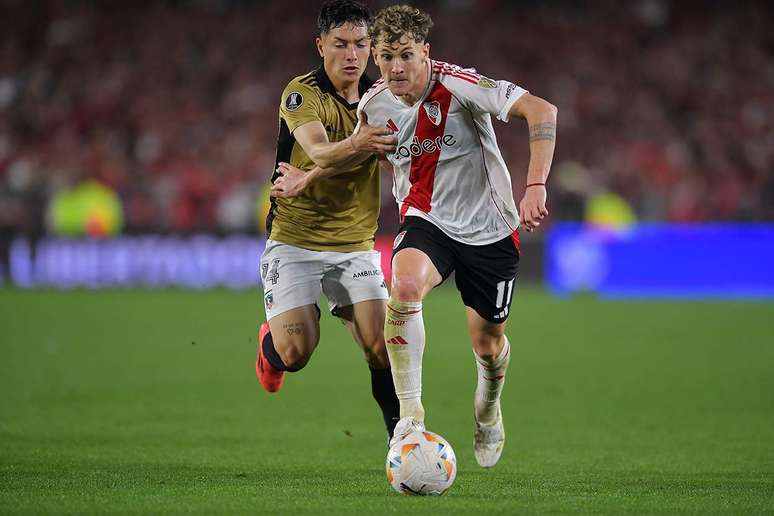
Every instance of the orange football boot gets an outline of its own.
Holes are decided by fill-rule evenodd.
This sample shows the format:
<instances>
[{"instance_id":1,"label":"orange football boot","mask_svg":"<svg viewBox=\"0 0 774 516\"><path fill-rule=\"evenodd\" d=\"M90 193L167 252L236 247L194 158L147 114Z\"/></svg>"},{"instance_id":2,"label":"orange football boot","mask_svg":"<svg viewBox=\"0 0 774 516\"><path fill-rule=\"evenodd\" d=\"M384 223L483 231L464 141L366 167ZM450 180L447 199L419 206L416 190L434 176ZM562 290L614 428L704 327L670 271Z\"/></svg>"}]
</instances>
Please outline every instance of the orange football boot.
<instances>
[{"instance_id":1,"label":"orange football boot","mask_svg":"<svg viewBox=\"0 0 774 516\"><path fill-rule=\"evenodd\" d=\"M280 390L284 381L285 372L275 369L264 356L262 343L266 335L270 332L270 328L268 322L264 322L260 328L258 339L258 352L256 362L256 375L264 389L268 392L276 392Z\"/></svg>"}]
</instances>

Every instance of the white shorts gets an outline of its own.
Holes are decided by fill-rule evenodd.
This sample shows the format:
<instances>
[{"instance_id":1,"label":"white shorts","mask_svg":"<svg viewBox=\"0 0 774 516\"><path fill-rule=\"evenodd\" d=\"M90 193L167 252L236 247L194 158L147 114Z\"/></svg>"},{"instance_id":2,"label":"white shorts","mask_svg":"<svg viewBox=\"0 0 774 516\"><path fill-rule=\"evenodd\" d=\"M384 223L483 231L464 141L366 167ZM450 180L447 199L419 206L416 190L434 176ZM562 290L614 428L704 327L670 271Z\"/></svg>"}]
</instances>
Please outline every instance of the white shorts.
<instances>
[{"instance_id":1,"label":"white shorts","mask_svg":"<svg viewBox=\"0 0 774 516\"><path fill-rule=\"evenodd\" d=\"M381 267L381 252L375 251L338 252L308 250L268 239L261 261L261 275L264 291L264 303L267 320L289 310L303 306L317 304L321 293L325 293L331 313L337 308L375 299L388 299L388 294Z\"/></svg>"}]
</instances>

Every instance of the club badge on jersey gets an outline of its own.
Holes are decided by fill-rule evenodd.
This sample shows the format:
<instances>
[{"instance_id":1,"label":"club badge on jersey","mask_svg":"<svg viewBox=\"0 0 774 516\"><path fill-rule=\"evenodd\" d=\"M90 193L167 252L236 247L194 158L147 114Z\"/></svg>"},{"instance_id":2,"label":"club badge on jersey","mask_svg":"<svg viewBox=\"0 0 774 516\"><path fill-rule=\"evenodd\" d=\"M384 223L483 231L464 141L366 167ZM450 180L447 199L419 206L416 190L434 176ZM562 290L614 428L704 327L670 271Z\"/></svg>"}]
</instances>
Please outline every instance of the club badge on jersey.
<instances>
[{"instance_id":1,"label":"club badge on jersey","mask_svg":"<svg viewBox=\"0 0 774 516\"><path fill-rule=\"evenodd\" d=\"M441 122L442 115L441 114L441 107L439 101L433 101L431 102L424 102L423 106L429 119L435 126L439 126Z\"/></svg>"}]
</instances>

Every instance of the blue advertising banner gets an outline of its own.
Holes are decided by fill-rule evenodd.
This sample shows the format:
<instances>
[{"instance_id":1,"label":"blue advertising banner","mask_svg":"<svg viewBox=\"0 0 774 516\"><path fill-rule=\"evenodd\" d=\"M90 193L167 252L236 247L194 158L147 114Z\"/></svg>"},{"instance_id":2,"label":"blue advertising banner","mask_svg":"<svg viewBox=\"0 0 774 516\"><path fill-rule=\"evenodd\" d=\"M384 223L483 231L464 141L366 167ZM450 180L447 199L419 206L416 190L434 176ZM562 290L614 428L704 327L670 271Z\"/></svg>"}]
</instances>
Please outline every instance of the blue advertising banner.
<instances>
[{"instance_id":1,"label":"blue advertising banner","mask_svg":"<svg viewBox=\"0 0 774 516\"><path fill-rule=\"evenodd\" d=\"M605 297L774 298L774 225L687 225L645 224L623 229L602 228L579 224L557 224L551 228L547 238L545 274L548 286L555 293L561 295L585 291L595 292Z\"/></svg>"},{"instance_id":2,"label":"blue advertising banner","mask_svg":"<svg viewBox=\"0 0 774 516\"><path fill-rule=\"evenodd\" d=\"M200 289L215 287L245 289L260 286L260 259L265 243L263 238L244 236L232 236L221 238L205 235L186 238L150 235L146 236L123 236L110 239L76 239L45 238L33 241L24 237L15 238L10 244L5 271L0 270L0 285L4 282L19 288L66 288L161 287L178 287Z\"/></svg>"}]
</instances>

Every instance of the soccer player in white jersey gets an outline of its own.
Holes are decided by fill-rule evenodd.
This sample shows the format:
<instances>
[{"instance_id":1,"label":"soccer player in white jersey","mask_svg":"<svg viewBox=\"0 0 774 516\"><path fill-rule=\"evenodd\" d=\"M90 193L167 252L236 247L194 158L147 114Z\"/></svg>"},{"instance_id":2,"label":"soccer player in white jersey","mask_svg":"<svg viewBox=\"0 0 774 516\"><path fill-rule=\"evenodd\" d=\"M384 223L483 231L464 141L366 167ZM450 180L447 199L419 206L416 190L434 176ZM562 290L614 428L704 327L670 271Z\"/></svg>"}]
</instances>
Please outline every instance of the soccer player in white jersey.
<instances>
[{"instance_id":1,"label":"soccer player in white jersey","mask_svg":"<svg viewBox=\"0 0 774 516\"><path fill-rule=\"evenodd\" d=\"M361 98L358 108L359 126L388 127L398 136L397 150L386 155L394 171L394 194L403 220L393 248L392 286L385 325L385 339L402 416L395 429L394 440L415 429L424 429L425 412L421 400L422 357L426 340L421 300L455 271L456 284L466 308L468 328L477 364L478 381L474 399L474 453L480 466L494 467L502 452L505 438L500 399L510 355L510 345L505 334L505 322L509 314L520 255L518 229L521 223L529 232L538 227L546 214L546 183L554 151L557 108L508 81L494 81L469 69L430 59L427 38L432 22L428 14L409 6L391 6L378 13L370 29L373 57L383 77ZM512 116L526 119L529 127L530 159L527 174L527 186L518 211L515 206L509 172L497 145L491 117L507 122ZM288 169L286 189L292 193L303 173Z\"/></svg>"},{"instance_id":2,"label":"soccer player in white jersey","mask_svg":"<svg viewBox=\"0 0 774 516\"><path fill-rule=\"evenodd\" d=\"M425 334L422 316L422 299L454 271L457 286L466 307L468 328L477 364L478 380L474 401L475 434L473 447L479 465L490 468L499 460L505 440L500 399L510 355L510 345L505 333L505 322L509 314L519 260L518 225L522 223L531 232L547 214L545 185L554 152L557 108L510 82L491 80L469 69L430 59L427 38L432 22L428 14L406 5L388 7L377 14L370 29L373 57L383 77L361 98L358 110L367 116L368 125L391 128L399 138L396 151L387 156L394 170L394 192L403 222L394 244L392 284L384 333L395 386L401 406L401 418L395 431L395 439L416 428L424 428L425 413L421 400L421 373ZM513 198L509 172L498 148L491 117L507 122L511 116L527 119L530 137L530 156L525 193L518 212Z\"/></svg>"}]
</instances>

